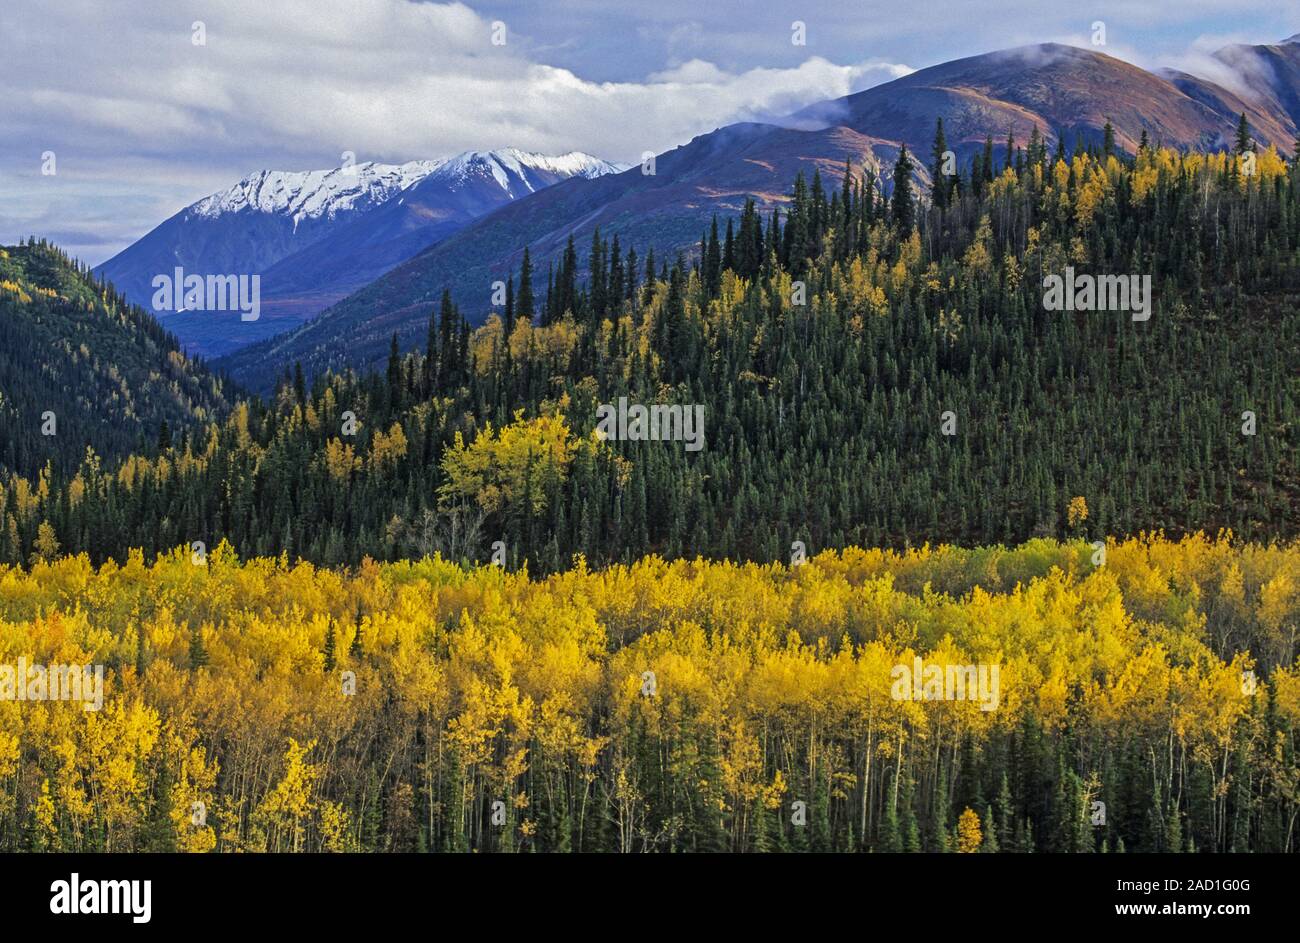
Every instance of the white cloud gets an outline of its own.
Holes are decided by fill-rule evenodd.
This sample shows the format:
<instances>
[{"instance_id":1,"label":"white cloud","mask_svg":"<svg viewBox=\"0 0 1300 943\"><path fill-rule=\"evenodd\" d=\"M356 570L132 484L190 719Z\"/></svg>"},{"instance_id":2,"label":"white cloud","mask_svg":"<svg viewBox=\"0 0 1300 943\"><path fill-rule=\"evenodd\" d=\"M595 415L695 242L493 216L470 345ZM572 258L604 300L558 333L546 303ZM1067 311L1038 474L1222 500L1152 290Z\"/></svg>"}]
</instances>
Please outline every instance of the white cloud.
<instances>
[{"instance_id":1,"label":"white cloud","mask_svg":"<svg viewBox=\"0 0 1300 943\"><path fill-rule=\"evenodd\" d=\"M0 242L16 238L15 223L46 217L41 204L68 209L67 193L88 179L77 175L93 164L95 177L141 182L134 200L113 189L124 216L89 207L85 218L62 221L69 232L100 228L103 245L84 245L82 254L95 263L188 203L256 168L308 169L337 165L344 150L363 160L399 161L511 145L550 153L581 149L615 160L638 160L644 150L660 152L728 122L783 114L814 101L843 95L911 71L905 66L874 60L840 66L815 55L792 67L729 71L695 58L640 81L596 82L529 57L529 37L508 33L505 46L492 45L492 21L463 5L380 0L227 0L219 5L181 0L138 0L128 7L88 0L36 5L23 1L5 11L4 42L18 48L0 48L0 96L16 106L0 111L0 203L11 207L0 221ZM40 178L38 157L46 149L60 154L60 177ZM206 46L191 43L193 21L204 21ZM195 178L209 181L196 193Z\"/></svg>"},{"instance_id":2,"label":"white cloud","mask_svg":"<svg viewBox=\"0 0 1300 943\"><path fill-rule=\"evenodd\" d=\"M1090 48L1090 23L1107 22L1107 52L1145 67L1176 65L1229 82L1237 79L1203 55L1214 44L1192 45L1198 29L1258 42L1278 39L1300 28L1289 14L1266 0L1099 0L1085 11L1071 0L949 0L940 8L909 8L875 16L841 0L800 0L797 17L808 22L808 47L790 44L790 10L749 0L660 0L644 5L595 0L492 0L491 11L507 20L507 44L492 46L491 18L464 4L401 0L0 0L0 243L34 231L78 234L70 249L97 263L185 205L257 168L304 169L337 166L346 150L360 160L399 161L508 145L549 152L583 149L609 159L633 161L735 120L765 120L908 73L900 58L921 65L1057 37ZM58 153L59 176L40 176L40 154ZM207 46L191 44L191 23L205 23Z\"/></svg>"}]
</instances>

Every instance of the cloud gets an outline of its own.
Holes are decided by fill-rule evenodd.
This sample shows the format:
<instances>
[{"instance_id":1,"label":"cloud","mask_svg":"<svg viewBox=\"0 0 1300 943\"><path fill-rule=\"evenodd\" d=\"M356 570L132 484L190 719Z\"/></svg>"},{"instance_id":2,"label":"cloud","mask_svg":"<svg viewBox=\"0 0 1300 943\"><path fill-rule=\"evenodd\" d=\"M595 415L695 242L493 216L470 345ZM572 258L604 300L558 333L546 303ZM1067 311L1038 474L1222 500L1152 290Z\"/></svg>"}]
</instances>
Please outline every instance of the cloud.
<instances>
[{"instance_id":1,"label":"cloud","mask_svg":"<svg viewBox=\"0 0 1300 943\"><path fill-rule=\"evenodd\" d=\"M873 16L842 0L801 0L796 6L739 1L660 0L648 5L603 0L491 0L489 16L464 3L405 0L132 0L131 4L88 0L0 0L0 243L44 228L84 237L69 249L96 263L183 207L258 168L315 169L339 165L344 150L363 160L393 162L510 145L552 153L581 149L612 160L637 161L645 150L661 152L733 120L770 120L905 74L914 66L1055 38L1090 48L1090 23L1107 22L1106 52L1147 68L1176 62L1194 73L1220 68L1192 43L1201 30L1256 42L1274 41L1300 28L1291 14L1264 0L1099 0L1084 13L1073 0L949 0L941 10L905 9ZM58 154L58 176L40 176L41 153ZM807 47L791 44L791 22L807 22ZM494 17L506 20L506 45L492 45ZM191 42L196 20L205 25L206 45Z\"/></svg>"},{"instance_id":2,"label":"cloud","mask_svg":"<svg viewBox=\"0 0 1300 943\"><path fill-rule=\"evenodd\" d=\"M1278 79L1263 59L1249 53L1242 55L1234 46L1252 44L1249 40L1241 35L1199 37L1188 51L1180 56L1163 58L1159 64L1164 67L1178 70L1207 79L1233 92L1248 102L1261 103L1260 94L1262 90L1271 89Z\"/></svg>"},{"instance_id":3,"label":"cloud","mask_svg":"<svg viewBox=\"0 0 1300 943\"><path fill-rule=\"evenodd\" d=\"M534 58L539 44L506 28L504 45L493 45L493 20L460 3L417 3L399 0L227 0L219 5L183 0L138 0L127 6L92 0L66 0L56 5L19 4L6 9L1 31L17 46L16 55L0 50L0 94L9 105L0 113L0 207L0 242L26 234L22 226L66 212L57 229L84 234L80 247L94 263L193 201L257 168L302 169L337 166L346 150L363 160L400 161L503 146L557 153L579 148L613 160L638 160L644 151L660 152L722 124L787 113L808 103L849 93L911 71L905 66L873 59L841 66L815 55L788 67L730 70L696 57L636 81L594 81ZM40 154L50 149L58 155L58 176L40 176ZM121 183L94 196L90 181ZM78 200L89 203L78 217Z\"/></svg>"}]
</instances>

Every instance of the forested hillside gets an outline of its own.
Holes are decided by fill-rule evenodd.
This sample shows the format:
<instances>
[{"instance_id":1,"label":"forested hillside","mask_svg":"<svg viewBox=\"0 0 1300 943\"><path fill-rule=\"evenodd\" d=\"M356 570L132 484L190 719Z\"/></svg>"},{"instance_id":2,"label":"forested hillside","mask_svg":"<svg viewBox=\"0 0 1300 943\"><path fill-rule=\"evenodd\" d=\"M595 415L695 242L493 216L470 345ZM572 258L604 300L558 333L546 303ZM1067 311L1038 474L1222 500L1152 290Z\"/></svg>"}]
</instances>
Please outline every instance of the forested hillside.
<instances>
[{"instance_id":1,"label":"forested hillside","mask_svg":"<svg viewBox=\"0 0 1300 943\"><path fill-rule=\"evenodd\" d=\"M0 249L0 330L0 470L34 477L49 463L56 477L73 473L86 457L88 446L100 458L114 462L132 451L153 450L171 429L218 420L228 405L221 381L181 353L175 341L151 315L131 305L109 287L97 284L86 270L43 241Z\"/></svg>"},{"instance_id":2,"label":"forested hillside","mask_svg":"<svg viewBox=\"0 0 1300 943\"><path fill-rule=\"evenodd\" d=\"M1202 539L1110 541L1103 560L1086 543L1037 540L1019 548L830 551L797 566L647 560L597 573L582 567L541 580L489 566L468 570L440 560L365 566L343 573L268 558L240 563L223 547L196 567L185 550L146 565L139 553L95 571L84 557L0 572L0 657L108 665L100 711L72 702L0 702L0 848L8 850L427 851L1296 851L1300 676L1293 664L1300 607L1300 548ZM891 676L919 656L929 663L998 665L997 702L899 699Z\"/></svg>"},{"instance_id":3,"label":"forested hillside","mask_svg":"<svg viewBox=\"0 0 1300 943\"><path fill-rule=\"evenodd\" d=\"M946 181L919 207L902 187L885 200L849 166L841 182L796 179L791 213L762 218L751 209L703 234L698 259L668 259L597 237L589 247L571 247L550 283L527 269L511 279L504 317L472 330L448 298L431 317L425 351L392 355L385 375L288 376L272 402L243 404L227 419L107 470L94 461L39 488L11 477L4 491L0 559L19 563L54 546L100 559L226 539L243 555L289 554L329 565L440 552L453 560L485 560L498 540L510 566L527 560L533 574L567 568L578 552L594 565L646 555L787 560L794 540L810 548L1018 542L1034 535L1106 537L1161 529L1172 535L1225 528L1258 540L1300 535L1300 173L1270 150L1248 160L1248 129L1236 154L1180 154L1143 145L1132 162L1104 148L1051 155L1039 140L988 146L970 173ZM1045 311L1043 278L1068 266L1085 273L1150 275L1154 300L1148 321L1121 311ZM596 409L623 396L636 403L704 406L705 447L691 452L680 442L599 441Z\"/></svg>"},{"instance_id":4,"label":"forested hillside","mask_svg":"<svg viewBox=\"0 0 1300 943\"><path fill-rule=\"evenodd\" d=\"M1052 43L1029 45L943 62L839 99L819 102L772 124L745 122L723 126L657 156L653 166L597 181L577 181L488 215L328 309L300 329L221 359L220 366L249 389L268 390L282 366L300 361L309 374L327 370L381 368L389 336L396 332L403 347L416 344L425 312L447 288L475 327L489 315L490 285L518 267L524 243L541 272L559 264L569 236L584 250L596 229L643 253L650 246L671 256L690 245L711 219L738 215L748 197L756 200L765 215L778 206L787 211L790 182L800 170L810 179L817 167L829 182L847 159L858 173L878 174L888 193L891 167L901 145L921 154L930 146L937 116L942 116L956 164L967 169L992 135L1000 140L1011 132L1023 143L1032 132L1067 150L1104 144L1131 159L1145 138L1177 151L1231 149L1237 120L1244 113L1260 150L1270 145L1288 153L1300 127L1296 99L1300 92L1300 43L1236 48L1230 57L1250 79L1232 80L1224 62L1209 71L1232 87L1249 86L1241 96L1207 78L1164 71L1150 72L1106 54L1095 43L1083 48ZM929 188L928 166L917 181Z\"/></svg>"}]
</instances>

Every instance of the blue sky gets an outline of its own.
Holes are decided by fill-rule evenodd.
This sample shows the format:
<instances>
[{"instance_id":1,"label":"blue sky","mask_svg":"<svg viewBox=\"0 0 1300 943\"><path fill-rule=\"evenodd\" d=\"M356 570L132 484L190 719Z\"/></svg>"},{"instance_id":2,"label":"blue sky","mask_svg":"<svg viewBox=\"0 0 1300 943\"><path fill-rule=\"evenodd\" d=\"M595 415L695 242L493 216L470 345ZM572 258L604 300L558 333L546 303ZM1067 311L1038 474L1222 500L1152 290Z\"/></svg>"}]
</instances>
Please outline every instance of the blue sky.
<instances>
[{"instance_id":1,"label":"blue sky","mask_svg":"<svg viewBox=\"0 0 1300 943\"><path fill-rule=\"evenodd\" d=\"M757 0L619 2L508 0L471 5L487 18L506 20L534 39L550 63L569 68L595 81L636 81L669 65L701 57L731 72L761 66L790 68L812 54L843 63L873 55L921 67L989 50L1058 39L1089 43L1094 20L1107 23L1109 44L1139 50L1151 59L1181 56L1203 37L1271 43L1300 31L1300 9L1285 3L1188 0L1184 2L1064 2L1060 0L923 0L914 3L856 2L849 0L798 0L792 3ZM809 24L807 44L803 50L789 43L790 23L797 19Z\"/></svg>"},{"instance_id":2,"label":"blue sky","mask_svg":"<svg viewBox=\"0 0 1300 943\"><path fill-rule=\"evenodd\" d=\"M1074 0L942 0L911 4L825 0L646 0L507 0L461 3L366 0L5 0L0 13L0 244L34 233L49 237L92 264L100 263L181 208L258 168L309 169L338 166L347 150L359 160L402 161L507 145L555 153L579 149L613 160L636 160L644 150L662 151L732 121L783 114L816 100L843 95L944 60L1027 43L1057 41L1089 45L1094 21L1106 23L1106 52L1147 67L1170 65L1201 73L1208 52L1228 42L1274 42L1300 31L1300 14L1272 1L1089 2ZM806 25L806 44L791 42L795 20ZM54 153L56 174L41 174L45 153ZM496 21L505 23L505 44L492 43ZM202 22L204 43L196 45L194 23Z\"/></svg>"}]
</instances>

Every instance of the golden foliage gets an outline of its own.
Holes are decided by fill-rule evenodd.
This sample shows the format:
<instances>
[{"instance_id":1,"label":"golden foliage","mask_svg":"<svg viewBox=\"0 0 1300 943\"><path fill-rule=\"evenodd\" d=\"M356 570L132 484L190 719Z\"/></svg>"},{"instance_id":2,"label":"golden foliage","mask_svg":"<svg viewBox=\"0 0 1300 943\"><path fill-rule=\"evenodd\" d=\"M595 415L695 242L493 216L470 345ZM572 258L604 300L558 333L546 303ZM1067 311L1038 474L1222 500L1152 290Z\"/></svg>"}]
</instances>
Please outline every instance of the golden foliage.
<instances>
[{"instance_id":1,"label":"golden foliage","mask_svg":"<svg viewBox=\"0 0 1300 943\"><path fill-rule=\"evenodd\" d=\"M195 567L183 547L146 566L140 554L95 568L82 556L0 569L0 661L107 664L102 711L69 702L0 702L0 781L29 783L27 828L41 848L83 849L97 822L108 851L134 848L151 826L153 804L164 794L173 846L182 850L356 850L358 829L356 764L349 745L382 741L393 756L409 757L402 786L414 789L452 762L460 779L442 784L438 802L469 810L476 796L509 797L516 830L528 839L540 828L529 789L552 788L555 777L626 812L631 836L644 786L626 752L638 736L716 745L716 762L686 767L702 799L728 817L789 805L791 783L807 781L799 750L811 749L834 798L852 792L864 771L847 746L868 744L869 777L903 757L954 752L966 737L1016 729L1028 716L1099 755L1138 738L1213 763L1268 706L1289 723L1300 721L1300 667L1211 647L1224 625L1287 648L1300 622L1300 546L1252 545L1198 535L1175 542L1155 537L1108 543L1105 566L1092 566L1090 545L1037 539L1017 548L848 549L820 554L800 567L648 558L592 573L584 565L538 580L490 566L468 569L434 558L335 571L279 559L237 560L224 545ZM896 701L890 671L916 657L941 664L999 665L1001 690L996 710L970 701ZM573 446L557 417L489 436L461 473L471 477L506 464L522 477L530 443L561 462ZM969 809L957 821L958 850L980 848L980 818ZM210 660L202 672L189 670L189 640L200 629ZM1245 697L1241 677L1250 668L1260 676L1259 692ZM325 650L332 631L337 666L327 673ZM386 825L398 837L415 828L399 817ZM341 671L355 675L355 694L341 691ZM196 801L209 810L202 826L189 817ZM161 768L170 770L166 792L154 788Z\"/></svg>"},{"instance_id":2,"label":"golden foliage","mask_svg":"<svg viewBox=\"0 0 1300 943\"><path fill-rule=\"evenodd\" d=\"M978 853L982 840L981 824L978 814L967 807L960 815L958 822L957 849L958 853Z\"/></svg>"},{"instance_id":3,"label":"golden foliage","mask_svg":"<svg viewBox=\"0 0 1300 943\"><path fill-rule=\"evenodd\" d=\"M466 445L458 431L454 445L445 452L441 464L449 479L439 490L445 504L460 499L472 500L489 513L497 511L527 495L531 513L538 513L546 507L547 483L564 480L578 445L561 414L525 420L521 411L515 414L515 422L496 432L489 422L470 445Z\"/></svg>"}]
</instances>

